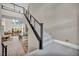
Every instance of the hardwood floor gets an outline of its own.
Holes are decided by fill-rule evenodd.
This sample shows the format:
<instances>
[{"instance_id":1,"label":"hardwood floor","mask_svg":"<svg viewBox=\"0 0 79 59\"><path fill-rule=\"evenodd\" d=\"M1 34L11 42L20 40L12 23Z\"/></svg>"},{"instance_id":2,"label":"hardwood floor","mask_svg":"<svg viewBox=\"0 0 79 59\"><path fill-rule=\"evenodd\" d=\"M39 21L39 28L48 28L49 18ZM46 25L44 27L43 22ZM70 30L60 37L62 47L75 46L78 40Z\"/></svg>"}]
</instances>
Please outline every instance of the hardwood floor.
<instances>
[{"instance_id":1,"label":"hardwood floor","mask_svg":"<svg viewBox=\"0 0 79 59\"><path fill-rule=\"evenodd\" d=\"M7 54L8 56L22 56L25 55L27 51L25 50L29 48L24 48L25 46L23 46L25 43L23 43L23 45L22 45L22 41L21 41L18 39L18 36L13 36L11 37L11 40L5 42L7 43ZM1 49L2 48L0 44L0 55L2 55L2 49ZM25 41L24 41L25 42ZM26 51L26 52L25 52Z\"/></svg>"}]
</instances>

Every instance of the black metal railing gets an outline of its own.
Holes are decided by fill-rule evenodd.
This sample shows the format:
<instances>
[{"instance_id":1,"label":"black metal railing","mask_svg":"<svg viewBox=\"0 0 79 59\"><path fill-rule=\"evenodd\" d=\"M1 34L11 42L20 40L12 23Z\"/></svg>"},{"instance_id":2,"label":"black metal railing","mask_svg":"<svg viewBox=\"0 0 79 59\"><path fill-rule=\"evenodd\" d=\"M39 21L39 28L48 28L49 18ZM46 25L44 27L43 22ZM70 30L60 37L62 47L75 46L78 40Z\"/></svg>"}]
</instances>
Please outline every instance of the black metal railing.
<instances>
[{"instance_id":1,"label":"black metal railing","mask_svg":"<svg viewBox=\"0 0 79 59\"><path fill-rule=\"evenodd\" d=\"M2 56L7 56L7 44L6 46L2 43L1 42L2 48Z\"/></svg>"},{"instance_id":2,"label":"black metal railing","mask_svg":"<svg viewBox=\"0 0 79 59\"><path fill-rule=\"evenodd\" d=\"M41 23L38 21L29 12L28 15L27 14L24 14L25 16L26 17L35 35L35 34L39 42L39 49L43 49L43 23ZM28 16L28 17L27 17Z\"/></svg>"},{"instance_id":3,"label":"black metal railing","mask_svg":"<svg viewBox=\"0 0 79 59\"><path fill-rule=\"evenodd\" d=\"M8 8L6 4L5 6L3 3L2 8L3 9L10 11L24 14L24 15L29 23L33 31L39 42L39 49L42 49L43 47L43 23L41 23L34 18L29 12L30 11L28 11L23 7L17 5L13 3L10 3L11 6L14 6L12 7L9 6Z\"/></svg>"},{"instance_id":4,"label":"black metal railing","mask_svg":"<svg viewBox=\"0 0 79 59\"><path fill-rule=\"evenodd\" d=\"M14 12L23 14L24 12L24 7L19 6L13 3L5 3L1 5L2 9Z\"/></svg>"}]
</instances>

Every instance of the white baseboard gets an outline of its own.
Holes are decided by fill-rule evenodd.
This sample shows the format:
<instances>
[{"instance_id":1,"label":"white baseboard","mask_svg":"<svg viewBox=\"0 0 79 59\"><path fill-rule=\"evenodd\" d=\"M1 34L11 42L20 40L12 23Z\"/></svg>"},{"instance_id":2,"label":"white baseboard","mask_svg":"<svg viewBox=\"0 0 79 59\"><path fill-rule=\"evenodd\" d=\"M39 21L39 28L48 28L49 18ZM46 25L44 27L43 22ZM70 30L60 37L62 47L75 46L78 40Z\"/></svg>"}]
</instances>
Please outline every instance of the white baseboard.
<instances>
[{"instance_id":1,"label":"white baseboard","mask_svg":"<svg viewBox=\"0 0 79 59\"><path fill-rule=\"evenodd\" d=\"M43 47L45 47L54 41L52 40L48 40L48 42L43 42Z\"/></svg>"},{"instance_id":2,"label":"white baseboard","mask_svg":"<svg viewBox=\"0 0 79 59\"><path fill-rule=\"evenodd\" d=\"M79 50L79 45L74 44L62 41L54 39L52 41L46 44L46 45L50 43L55 42L68 47ZM26 55L30 55L36 52L37 51L39 51L39 49L36 49L36 50L29 53Z\"/></svg>"},{"instance_id":3,"label":"white baseboard","mask_svg":"<svg viewBox=\"0 0 79 59\"><path fill-rule=\"evenodd\" d=\"M58 40L54 40L55 42L63 45L68 47L73 48L79 50L79 45L74 44L62 41Z\"/></svg>"}]
</instances>

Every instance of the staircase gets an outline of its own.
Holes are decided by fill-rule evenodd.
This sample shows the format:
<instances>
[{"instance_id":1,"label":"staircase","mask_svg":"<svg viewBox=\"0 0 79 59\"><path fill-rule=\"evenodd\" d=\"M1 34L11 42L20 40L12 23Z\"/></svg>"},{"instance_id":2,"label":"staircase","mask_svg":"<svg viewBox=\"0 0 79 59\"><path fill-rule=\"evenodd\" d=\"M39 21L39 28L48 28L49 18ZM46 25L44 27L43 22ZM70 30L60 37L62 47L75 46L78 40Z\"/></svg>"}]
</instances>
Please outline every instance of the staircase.
<instances>
[{"instance_id":1,"label":"staircase","mask_svg":"<svg viewBox=\"0 0 79 59\"><path fill-rule=\"evenodd\" d=\"M40 50L38 49L32 52L25 55L26 57L26 55L31 56L75 56L79 55L79 51L75 49L71 48L68 47L55 42L54 40L56 40L52 38L50 34L48 34L45 30L43 33L43 50Z\"/></svg>"},{"instance_id":2,"label":"staircase","mask_svg":"<svg viewBox=\"0 0 79 59\"><path fill-rule=\"evenodd\" d=\"M52 56L78 55L78 53L79 51L76 50L68 47L64 46L55 42L51 35L50 34L48 34L48 32L45 31L45 30L43 30L43 23L40 23L29 13L25 10L25 8L22 7L21 8L23 8L23 10L25 10L27 13L23 13L23 12L17 12L18 13L24 14L25 17L26 17L26 19L28 22L31 28L31 27L36 37L36 36L39 43L38 44L39 44L39 49L36 50L30 53L26 54L25 57L26 55L31 55L31 56L45 56L46 54L47 56L49 55L50 56L52 55ZM40 27L40 35L36 29L35 27L35 23L38 23ZM4 8L5 6L2 5L2 8L6 10L6 8ZM12 10L12 12L16 12L15 7L14 10ZM16 4L13 4L14 6L18 6ZM9 10L10 12L11 10ZM33 24L32 22L34 22ZM1 51L0 54L1 54ZM29 14L27 15L27 14ZM19 6L20 7L20 6Z\"/></svg>"},{"instance_id":3,"label":"staircase","mask_svg":"<svg viewBox=\"0 0 79 59\"><path fill-rule=\"evenodd\" d=\"M46 48L52 44L53 42L52 36L50 35L45 31L43 31L43 50L40 50L38 49L30 53L26 54L27 55L36 55L34 56L39 55L45 55L47 53L44 52ZM52 50L52 49L51 48L51 50Z\"/></svg>"},{"instance_id":4,"label":"staircase","mask_svg":"<svg viewBox=\"0 0 79 59\"><path fill-rule=\"evenodd\" d=\"M7 13L9 10L10 12L17 13L18 16L20 14L21 17L21 14L24 16L24 15L28 23L28 22L35 36L36 36L39 46L39 49L43 49L43 23L41 23L34 18L32 15L28 12L29 14L27 15L26 11L27 12L27 10L24 7L19 6L13 3L9 3L9 5L11 5L11 6L8 6L6 4L2 4L1 7L2 10L7 10ZM40 27L38 30L38 26ZM12 8L11 6L13 6ZM18 10L17 8L19 8ZM27 17L30 16L30 17ZM37 29L36 26L37 26ZM4 12L4 13L6 13ZM21 9L21 10L20 10ZM12 16L12 15L11 15ZM38 25L38 26L37 25ZM38 32L39 31L39 32Z\"/></svg>"}]
</instances>

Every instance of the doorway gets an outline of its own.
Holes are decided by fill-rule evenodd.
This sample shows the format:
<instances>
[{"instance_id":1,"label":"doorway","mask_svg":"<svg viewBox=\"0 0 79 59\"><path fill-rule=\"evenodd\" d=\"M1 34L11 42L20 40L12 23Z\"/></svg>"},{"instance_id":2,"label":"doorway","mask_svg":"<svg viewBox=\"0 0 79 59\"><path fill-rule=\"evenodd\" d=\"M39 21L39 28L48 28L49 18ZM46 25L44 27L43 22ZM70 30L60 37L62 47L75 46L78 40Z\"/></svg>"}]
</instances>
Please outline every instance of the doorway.
<instances>
[{"instance_id":1,"label":"doorway","mask_svg":"<svg viewBox=\"0 0 79 59\"><path fill-rule=\"evenodd\" d=\"M7 48L7 55L10 56L17 56L18 54L18 56L26 54L28 51L28 29L26 24L21 21L24 20L16 17L4 16L2 16L2 22L1 22L4 29L3 30L3 34L1 36L2 40L1 38L1 42L5 45L6 42Z\"/></svg>"}]
</instances>

